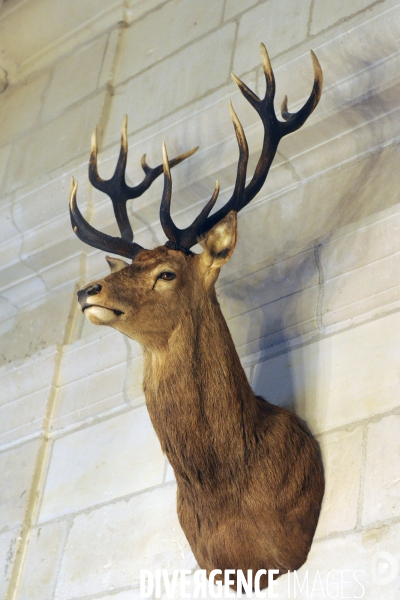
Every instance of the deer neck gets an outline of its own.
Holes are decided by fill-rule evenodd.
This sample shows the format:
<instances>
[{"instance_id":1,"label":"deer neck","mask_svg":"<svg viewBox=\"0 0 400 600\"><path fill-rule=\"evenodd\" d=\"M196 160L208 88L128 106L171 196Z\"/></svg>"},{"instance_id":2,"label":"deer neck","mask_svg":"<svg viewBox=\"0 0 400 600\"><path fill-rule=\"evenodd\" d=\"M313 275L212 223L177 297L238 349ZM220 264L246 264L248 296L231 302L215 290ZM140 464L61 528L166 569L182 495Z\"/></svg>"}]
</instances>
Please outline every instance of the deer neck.
<instances>
[{"instance_id":1,"label":"deer neck","mask_svg":"<svg viewBox=\"0 0 400 600\"><path fill-rule=\"evenodd\" d=\"M221 469L225 470L227 479L231 478L246 458L249 446L249 438L253 435L256 418L256 401L242 367L226 323L216 299L207 299L202 306L186 312L185 317L170 339L167 348L155 351L144 347L145 364L144 387L148 409L163 450L167 455L178 479L189 480L193 485L193 479L208 480L211 486L212 474L216 469L221 480ZM220 468L214 469L221 462Z\"/></svg>"}]
</instances>

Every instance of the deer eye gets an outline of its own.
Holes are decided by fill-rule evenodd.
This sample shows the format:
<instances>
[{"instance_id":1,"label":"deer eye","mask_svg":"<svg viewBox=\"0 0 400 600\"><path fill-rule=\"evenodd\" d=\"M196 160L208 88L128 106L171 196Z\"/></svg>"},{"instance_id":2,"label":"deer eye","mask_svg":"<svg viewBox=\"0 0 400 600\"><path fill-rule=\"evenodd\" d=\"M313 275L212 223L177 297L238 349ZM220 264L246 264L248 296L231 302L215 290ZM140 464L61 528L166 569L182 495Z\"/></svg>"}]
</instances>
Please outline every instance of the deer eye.
<instances>
[{"instance_id":1,"label":"deer eye","mask_svg":"<svg viewBox=\"0 0 400 600\"><path fill-rule=\"evenodd\" d=\"M165 281L170 281L176 278L176 277L175 273L167 271L163 272L156 278L158 279L167 280Z\"/></svg>"}]
</instances>

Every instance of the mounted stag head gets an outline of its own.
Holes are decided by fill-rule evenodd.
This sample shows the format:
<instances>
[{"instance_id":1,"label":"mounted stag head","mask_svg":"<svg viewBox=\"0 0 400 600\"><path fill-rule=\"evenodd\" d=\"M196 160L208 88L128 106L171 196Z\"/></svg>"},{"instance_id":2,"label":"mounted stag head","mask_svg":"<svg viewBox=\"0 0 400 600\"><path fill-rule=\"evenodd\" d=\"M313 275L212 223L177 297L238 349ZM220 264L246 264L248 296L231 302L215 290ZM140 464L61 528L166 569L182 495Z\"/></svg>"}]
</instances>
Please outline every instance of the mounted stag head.
<instances>
[{"instance_id":1,"label":"mounted stag head","mask_svg":"<svg viewBox=\"0 0 400 600\"><path fill-rule=\"evenodd\" d=\"M293 414L254 395L243 370L217 299L214 286L221 268L230 258L235 248L237 213L251 201L262 187L281 138L301 127L319 102L322 86L322 73L315 55L311 53L315 77L312 92L305 105L295 114L288 113L286 97L282 106L283 122L277 120L273 105L275 90L274 76L265 47L260 45L267 87L265 97L261 100L242 82L233 76L241 92L259 114L265 130L262 152L252 178L246 187L248 148L243 129L232 107L231 114L239 147L239 160L234 191L226 205L210 215L218 194L218 182L212 197L191 225L185 229L178 229L170 215L171 187L170 168L188 156L192 151L169 162L164 146L164 185L160 213L161 224L168 240L164 246L148 251L134 242L126 210L126 201L144 192L162 169L151 169L142 161L146 177L137 188L128 188L124 176L127 154L126 121L123 129L120 155L114 177L104 182L97 173L97 145L94 140L88 175L93 185L111 196L122 238L115 238L97 231L84 220L76 204L77 185L73 180L70 203L71 219L75 233L88 244L133 260L130 265L119 259L107 257L112 273L78 292L79 302L86 317L94 323L111 326L141 343L145 357L144 388L148 410L162 447L174 470L178 486L177 505L179 520L199 565L209 573L215 569L251 570L276 569L280 574L299 568L306 559L317 524L324 487L322 471L316 443ZM199 241L204 250L201 254L193 254L191 248ZM265 572L260 579L262 588L269 583Z\"/></svg>"}]
</instances>

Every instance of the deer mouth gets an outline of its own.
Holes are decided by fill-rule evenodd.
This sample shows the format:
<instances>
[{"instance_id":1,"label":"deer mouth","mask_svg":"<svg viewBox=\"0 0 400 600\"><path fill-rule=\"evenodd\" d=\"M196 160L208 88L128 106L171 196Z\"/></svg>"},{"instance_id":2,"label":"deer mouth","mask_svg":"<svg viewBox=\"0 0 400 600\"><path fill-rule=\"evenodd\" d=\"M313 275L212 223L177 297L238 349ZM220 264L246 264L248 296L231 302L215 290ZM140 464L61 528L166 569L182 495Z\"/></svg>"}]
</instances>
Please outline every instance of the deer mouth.
<instances>
[{"instance_id":1,"label":"deer mouth","mask_svg":"<svg viewBox=\"0 0 400 600\"><path fill-rule=\"evenodd\" d=\"M116 316L119 316L125 313L122 311L104 306L101 305L88 303L83 306L82 307L82 311L84 314L86 310L92 308L98 308L102 310L108 311L112 313Z\"/></svg>"}]
</instances>

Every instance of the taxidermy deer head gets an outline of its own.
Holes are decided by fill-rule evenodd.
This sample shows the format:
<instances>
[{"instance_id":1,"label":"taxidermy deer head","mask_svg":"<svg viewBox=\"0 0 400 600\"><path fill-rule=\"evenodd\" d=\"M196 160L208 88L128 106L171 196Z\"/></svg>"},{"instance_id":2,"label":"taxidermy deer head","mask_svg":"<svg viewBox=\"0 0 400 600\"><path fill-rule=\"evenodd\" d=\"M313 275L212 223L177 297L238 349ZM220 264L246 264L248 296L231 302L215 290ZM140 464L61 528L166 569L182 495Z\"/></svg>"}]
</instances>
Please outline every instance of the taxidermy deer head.
<instances>
[{"instance_id":1,"label":"taxidermy deer head","mask_svg":"<svg viewBox=\"0 0 400 600\"><path fill-rule=\"evenodd\" d=\"M114 175L108 182L100 178L97 169L97 143L94 135L88 176L93 185L110 196L121 235L117 238L101 233L88 224L79 211L76 201L77 184L72 180L70 208L72 226L78 237L91 246L131 259L131 263L107 257L112 273L78 292L79 303L86 317L93 323L113 327L141 344L145 358L144 389L149 413L162 447L174 470L178 487L177 508L180 522L200 567L210 573L213 569L251 571L274 569L280 574L299 568L306 559L317 524L324 487L322 471L316 444L293 414L254 395L247 380L216 297L215 284L221 268L232 256L236 243L237 213L253 199L263 186L281 138L300 128L318 104L322 88L322 70L313 52L314 84L309 99L297 113L288 113L286 97L282 105L282 121L278 121L274 110L275 80L266 49L260 45L266 84L265 98L259 99L240 79L233 77L243 95L258 113L264 126L264 139L261 155L252 178L246 187L248 147L242 126L231 105L231 115L239 147L239 159L235 186L231 197L223 207L211 214L218 194L218 182L211 198L190 226L179 230L170 215L171 189L171 169L195 150L168 161L164 145L164 184L160 212L161 225L168 239L165 245L149 251L134 243L125 202L142 194L162 171L162 166L152 169L141 159L146 178L135 188L124 183L127 152L126 119L123 126L120 155ZM195 255L190 249L199 241L204 252ZM262 572L261 587L268 585L268 573Z\"/></svg>"}]
</instances>

